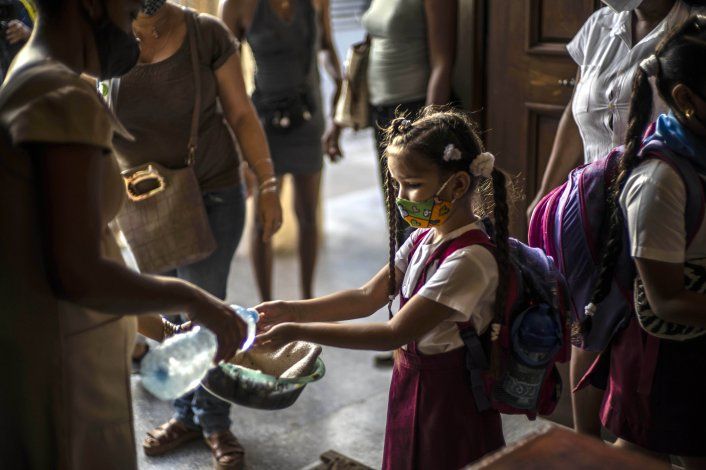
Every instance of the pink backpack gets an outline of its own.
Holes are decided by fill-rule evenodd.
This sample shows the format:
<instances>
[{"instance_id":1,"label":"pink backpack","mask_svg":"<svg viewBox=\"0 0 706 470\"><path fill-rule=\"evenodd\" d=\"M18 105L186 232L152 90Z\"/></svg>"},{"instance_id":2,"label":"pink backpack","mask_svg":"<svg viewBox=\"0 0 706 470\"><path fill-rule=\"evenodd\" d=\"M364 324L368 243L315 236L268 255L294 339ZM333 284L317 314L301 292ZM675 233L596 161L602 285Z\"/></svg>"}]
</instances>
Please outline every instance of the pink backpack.
<instances>
[{"instance_id":1,"label":"pink backpack","mask_svg":"<svg viewBox=\"0 0 706 470\"><path fill-rule=\"evenodd\" d=\"M540 248L553 258L566 279L569 289L573 321L589 326L573 337L574 343L581 348L593 351L602 351L608 346L616 333L626 326L634 311L633 302L633 287L636 271L627 242L623 243L614 273L613 284L608 296L599 304L591 322L585 322L585 306L589 304L598 276L602 246L607 242L608 223L606 215L606 193L617 170L623 147L618 147L604 158L573 170L564 184L556 188L541 200L532 216L529 229L529 245ZM704 193L701 180L689 162L675 153L662 140L648 139L640 151L640 158L656 158L670 165L683 180L687 193L686 223L688 244L692 241L702 222L704 213ZM650 136L654 133L654 124L645 135ZM628 240L627 227L623 239Z\"/></svg>"}]
</instances>

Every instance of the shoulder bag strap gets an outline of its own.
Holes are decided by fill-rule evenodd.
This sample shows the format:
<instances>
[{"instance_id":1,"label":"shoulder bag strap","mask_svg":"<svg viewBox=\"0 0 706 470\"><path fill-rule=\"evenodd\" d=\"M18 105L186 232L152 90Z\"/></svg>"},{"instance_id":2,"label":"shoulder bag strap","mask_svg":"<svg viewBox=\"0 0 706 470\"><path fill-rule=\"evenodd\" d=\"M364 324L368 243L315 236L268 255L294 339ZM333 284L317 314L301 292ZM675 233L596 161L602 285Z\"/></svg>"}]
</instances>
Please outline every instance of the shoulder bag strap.
<instances>
[{"instance_id":1,"label":"shoulder bag strap","mask_svg":"<svg viewBox=\"0 0 706 470\"><path fill-rule=\"evenodd\" d=\"M195 103L192 118L188 148L187 165L192 166L195 161L196 152L198 147L198 140L199 122L202 100L201 72L200 67L198 45L196 30L198 26L197 19L198 13L187 9L183 7L187 20L187 29L189 41L194 78L195 90Z\"/></svg>"}]
</instances>

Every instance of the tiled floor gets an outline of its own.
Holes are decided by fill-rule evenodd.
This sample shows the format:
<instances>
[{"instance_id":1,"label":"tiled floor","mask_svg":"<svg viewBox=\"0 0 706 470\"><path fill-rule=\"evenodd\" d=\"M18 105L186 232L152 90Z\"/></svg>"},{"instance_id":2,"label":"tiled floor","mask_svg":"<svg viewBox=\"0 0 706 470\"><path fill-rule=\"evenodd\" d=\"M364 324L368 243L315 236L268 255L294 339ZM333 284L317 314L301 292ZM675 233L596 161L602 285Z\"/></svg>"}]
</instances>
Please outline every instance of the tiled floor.
<instances>
[{"instance_id":1,"label":"tiled floor","mask_svg":"<svg viewBox=\"0 0 706 470\"><path fill-rule=\"evenodd\" d=\"M328 370L324 379L307 387L295 405L282 411L269 412L237 407L232 408L233 429L247 451L247 469L299 469L317 460L319 455L329 449L334 449L375 468L380 466L390 370L375 369L372 364L373 353L326 348L323 357ZM347 158L343 163L325 168L324 199L325 238L317 274L316 293L320 295L362 284L387 262L387 237L382 197L378 188L371 136L367 132L354 136L347 136L344 142ZM210 453L202 442L195 442L167 456L147 459L140 452L140 469L211 469ZM136 376L133 381L134 403L138 449L145 432L170 418L170 406L151 397L144 391ZM229 284L228 299L243 305L254 305L258 300L251 274L249 262L241 250L233 263ZM288 299L298 297L297 263L293 255L276 259L275 276L275 292L278 297ZM536 426L521 418L513 417L505 421L506 439L512 442ZM386 311L379 311L372 320L386 320Z\"/></svg>"}]
</instances>

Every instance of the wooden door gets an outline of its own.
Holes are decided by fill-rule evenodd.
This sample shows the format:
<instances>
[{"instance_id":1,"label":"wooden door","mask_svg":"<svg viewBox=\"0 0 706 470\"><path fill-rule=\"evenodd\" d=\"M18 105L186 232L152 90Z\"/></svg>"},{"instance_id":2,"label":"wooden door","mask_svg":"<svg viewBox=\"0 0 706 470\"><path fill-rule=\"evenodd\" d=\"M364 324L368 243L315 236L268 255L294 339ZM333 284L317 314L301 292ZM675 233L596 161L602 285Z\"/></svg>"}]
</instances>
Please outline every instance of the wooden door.
<instances>
[{"instance_id":1,"label":"wooden door","mask_svg":"<svg viewBox=\"0 0 706 470\"><path fill-rule=\"evenodd\" d=\"M538 187L549 156L560 117L571 96L577 67L564 48L600 2L596 0L488 0L487 5L486 94L486 121L488 148L495 153L502 167L513 174L521 175L523 182L522 187L530 201Z\"/></svg>"},{"instance_id":2,"label":"wooden door","mask_svg":"<svg viewBox=\"0 0 706 470\"><path fill-rule=\"evenodd\" d=\"M524 192L525 200L517 205L511 229L516 236L523 238L526 232L525 207L534 196L539 185L550 154L559 120L572 94L577 67L564 48L590 15L601 3L596 0L486 0L487 29L485 55L486 72L484 128L487 146L497 157L499 165L511 174L519 175L519 189ZM568 365L561 370L564 383L564 395L552 419L568 426L572 425L568 370Z\"/></svg>"}]
</instances>

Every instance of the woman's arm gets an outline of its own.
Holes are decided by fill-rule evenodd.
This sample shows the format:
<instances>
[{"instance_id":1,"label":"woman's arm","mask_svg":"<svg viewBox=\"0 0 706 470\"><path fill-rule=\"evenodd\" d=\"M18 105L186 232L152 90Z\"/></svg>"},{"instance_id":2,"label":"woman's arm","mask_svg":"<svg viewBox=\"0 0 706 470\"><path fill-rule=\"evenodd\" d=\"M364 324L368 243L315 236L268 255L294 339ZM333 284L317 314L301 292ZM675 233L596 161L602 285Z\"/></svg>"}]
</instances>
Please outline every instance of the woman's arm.
<instances>
[{"instance_id":1,"label":"woman's arm","mask_svg":"<svg viewBox=\"0 0 706 470\"><path fill-rule=\"evenodd\" d=\"M138 333L151 339L160 342L164 340L164 326L162 318L158 315L140 315L138 318Z\"/></svg>"},{"instance_id":2,"label":"woman's arm","mask_svg":"<svg viewBox=\"0 0 706 470\"><path fill-rule=\"evenodd\" d=\"M251 2L256 4L257 0L220 0L218 11L218 15L239 41L243 41L246 34L246 29L244 18L244 8L252 6Z\"/></svg>"},{"instance_id":3,"label":"woman's arm","mask_svg":"<svg viewBox=\"0 0 706 470\"><path fill-rule=\"evenodd\" d=\"M257 327L265 330L277 324L287 322L323 322L348 320L370 316L389 302L388 285L389 279L388 268L384 267L373 278L360 288L342 291L319 298L307 300L286 302L282 301L267 302L255 307L262 315ZM396 293L399 289L404 275L398 270L396 274L397 284Z\"/></svg>"},{"instance_id":4,"label":"woman's arm","mask_svg":"<svg viewBox=\"0 0 706 470\"><path fill-rule=\"evenodd\" d=\"M331 98L331 114L326 131L322 138L322 143L324 150L330 159L335 162L342 158L342 153L339 144L339 139L341 130L340 126L336 125L333 119L338 99L340 95L342 83L342 77L340 63L334 42L330 14L330 0L319 0L321 13L318 16L322 33L319 56L324 68L333 82L335 86L334 92Z\"/></svg>"},{"instance_id":5,"label":"woman's arm","mask_svg":"<svg viewBox=\"0 0 706 470\"><path fill-rule=\"evenodd\" d=\"M671 263L655 261L636 257L635 261L644 286L646 295L653 312L660 318L666 321L683 325L699 327L706 327L706 295L687 290L684 284L684 265L680 263Z\"/></svg>"},{"instance_id":6,"label":"woman's arm","mask_svg":"<svg viewBox=\"0 0 706 470\"><path fill-rule=\"evenodd\" d=\"M274 327L269 331L259 336L257 341L260 346L267 348L276 348L291 341L298 340L313 342L319 344L349 349L356 349L386 351L395 349L412 341L417 340L436 326L453 315L454 310L443 305L420 296L414 296L391 320L385 323L369 324L285 323Z\"/></svg>"},{"instance_id":7,"label":"woman's arm","mask_svg":"<svg viewBox=\"0 0 706 470\"><path fill-rule=\"evenodd\" d=\"M430 76L427 90L426 105L436 104L446 104L450 101L452 89L451 85L456 43L457 16L458 4L457 0L424 0L424 5L428 35L428 43L430 67Z\"/></svg>"},{"instance_id":8,"label":"woman's arm","mask_svg":"<svg viewBox=\"0 0 706 470\"><path fill-rule=\"evenodd\" d=\"M40 217L48 276L57 297L103 313L125 315L151 314L155 312L186 313L196 322L205 326L218 335L219 345L218 360L230 356L240 343L242 323L225 304L204 291L179 279L159 276L141 275L116 262L103 258L101 240L106 229L101 212L102 187L107 157L102 149L90 145L70 144L43 144L30 146L28 150L33 155L39 181L37 187L40 192Z\"/></svg>"},{"instance_id":9,"label":"woman's arm","mask_svg":"<svg viewBox=\"0 0 706 470\"><path fill-rule=\"evenodd\" d=\"M234 132L245 159L257 177L261 187L258 196L259 221L263 229L263 240L268 241L279 228L282 222L282 212L277 191L271 190L275 175L264 131L250 99L247 94L242 74L239 54L235 51L222 66L215 71L219 96L226 120Z\"/></svg>"},{"instance_id":10,"label":"woman's arm","mask_svg":"<svg viewBox=\"0 0 706 470\"><path fill-rule=\"evenodd\" d=\"M572 96L563 113L558 126L549 160L545 169L541 185L536 196L527 209L527 218L531 218L532 212L541 199L554 188L562 184L566 179L571 171L582 163L584 151L583 144L579 129L574 118L572 108L574 96ZM576 83L580 80L580 74L577 74Z\"/></svg>"}]
</instances>

